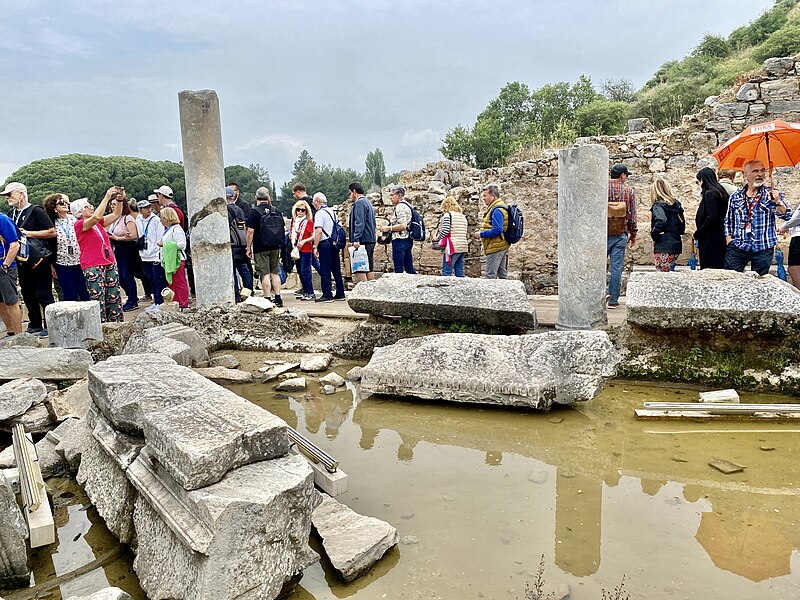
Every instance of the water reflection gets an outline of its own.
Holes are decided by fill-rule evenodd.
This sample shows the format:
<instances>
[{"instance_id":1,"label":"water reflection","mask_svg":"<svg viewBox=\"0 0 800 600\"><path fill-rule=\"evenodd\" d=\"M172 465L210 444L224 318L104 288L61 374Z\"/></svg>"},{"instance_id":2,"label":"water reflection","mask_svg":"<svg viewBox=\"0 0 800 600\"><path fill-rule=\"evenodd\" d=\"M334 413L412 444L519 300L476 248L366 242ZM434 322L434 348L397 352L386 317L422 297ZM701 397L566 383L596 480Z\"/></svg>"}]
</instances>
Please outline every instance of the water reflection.
<instances>
[{"instance_id":1,"label":"water reflection","mask_svg":"<svg viewBox=\"0 0 800 600\"><path fill-rule=\"evenodd\" d=\"M373 397L358 401L348 393L301 399L275 400L265 386L245 386L237 391L299 426L298 430L340 460L349 477L349 492L341 499L357 511L386 520L416 542L404 547L396 566L378 563L379 580L369 586L363 598L390 597L398 585L415 590L413 597L469 597L520 598L543 553L550 580L570 582L574 599L600 597L600 588L613 589L624 573L633 599L656 589L695 597L780 598L800 595L800 577L791 568L791 559L798 556L798 452L791 427L778 424L685 423L658 423L635 421L632 410L646 400L687 400L697 393L615 383L592 403L546 415ZM305 576L301 585L318 600L360 594L365 584L345 585L334 577ZM747 465L745 473L724 476L707 466L716 457ZM751 396L747 401L789 400Z\"/></svg>"}]
</instances>

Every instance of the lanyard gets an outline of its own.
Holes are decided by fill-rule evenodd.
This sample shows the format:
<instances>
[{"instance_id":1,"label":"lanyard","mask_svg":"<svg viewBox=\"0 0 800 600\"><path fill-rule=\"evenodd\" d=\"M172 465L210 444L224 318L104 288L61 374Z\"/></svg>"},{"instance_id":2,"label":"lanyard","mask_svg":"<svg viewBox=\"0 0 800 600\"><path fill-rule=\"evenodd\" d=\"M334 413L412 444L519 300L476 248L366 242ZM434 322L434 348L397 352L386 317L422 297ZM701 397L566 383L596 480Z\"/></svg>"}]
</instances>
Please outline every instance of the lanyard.
<instances>
[{"instance_id":1,"label":"lanyard","mask_svg":"<svg viewBox=\"0 0 800 600\"><path fill-rule=\"evenodd\" d=\"M751 205L750 199L746 193L744 195L745 206L747 211L747 222L750 223L752 222L754 209L759 203L761 199L761 191L752 199L753 201Z\"/></svg>"},{"instance_id":2,"label":"lanyard","mask_svg":"<svg viewBox=\"0 0 800 600\"><path fill-rule=\"evenodd\" d=\"M146 239L149 227L149 226L155 217L156 216L152 215L148 219L145 227L143 235Z\"/></svg>"},{"instance_id":3,"label":"lanyard","mask_svg":"<svg viewBox=\"0 0 800 600\"><path fill-rule=\"evenodd\" d=\"M74 230L70 225L68 218L62 219L56 219L56 225L62 232L67 239L68 244L72 245ZM66 226L62 225L66 222Z\"/></svg>"},{"instance_id":4,"label":"lanyard","mask_svg":"<svg viewBox=\"0 0 800 600\"><path fill-rule=\"evenodd\" d=\"M20 222L21 218L26 210L31 206L30 202L29 204L24 207L24 208L20 210L14 209L14 220L18 227L19 227Z\"/></svg>"}]
</instances>

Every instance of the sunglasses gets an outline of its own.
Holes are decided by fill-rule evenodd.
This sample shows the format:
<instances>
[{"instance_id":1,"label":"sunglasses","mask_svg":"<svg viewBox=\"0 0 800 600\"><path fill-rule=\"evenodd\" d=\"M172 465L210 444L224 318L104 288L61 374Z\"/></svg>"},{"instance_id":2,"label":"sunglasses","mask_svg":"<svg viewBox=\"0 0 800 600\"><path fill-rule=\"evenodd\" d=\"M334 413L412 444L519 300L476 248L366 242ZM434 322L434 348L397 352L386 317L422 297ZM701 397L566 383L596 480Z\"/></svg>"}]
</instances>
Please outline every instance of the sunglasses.
<instances>
[{"instance_id":1,"label":"sunglasses","mask_svg":"<svg viewBox=\"0 0 800 600\"><path fill-rule=\"evenodd\" d=\"M306 211L307 210L303 208L299 208L298 207L297 212L301 212L305 213Z\"/></svg>"},{"instance_id":2,"label":"sunglasses","mask_svg":"<svg viewBox=\"0 0 800 600\"><path fill-rule=\"evenodd\" d=\"M69 206L69 204L67 202L63 201L57 201L55 204L58 206Z\"/></svg>"}]
</instances>

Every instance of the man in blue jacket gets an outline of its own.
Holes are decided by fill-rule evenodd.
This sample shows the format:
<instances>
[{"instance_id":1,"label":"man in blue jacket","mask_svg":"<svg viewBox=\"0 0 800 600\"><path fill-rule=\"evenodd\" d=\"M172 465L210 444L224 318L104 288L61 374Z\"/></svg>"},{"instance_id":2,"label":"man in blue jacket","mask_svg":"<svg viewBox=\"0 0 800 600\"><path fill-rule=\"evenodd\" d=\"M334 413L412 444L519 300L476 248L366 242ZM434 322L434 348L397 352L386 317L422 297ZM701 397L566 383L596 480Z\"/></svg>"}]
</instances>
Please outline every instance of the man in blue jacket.
<instances>
[{"instance_id":1,"label":"man in blue jacket","mask_svg":"<svg viewBox=\"0 0 800 600\"><path fill-rule=\"evenodd\" d=\"M349 226L349 235L351 244L357 249L363 244L367 252L369 271L353 273L358 282L374 279L374 267L373 254L376 241L376 224L374 208L364 194L363 186L357 182L349 184L350 198L355 201L350 213Z\"/></svg>"},{"instance_id":2,"label":"man in blue jacket","mask_svg":"<svg viewBox=\"0 0 800 600\"><path fill-rule=\"evenodd\" d=\"M0 318L5 326L8 337L22 332L21 311L17 294L17 270L15 258L19 250L19 239L16 229L12 220L0 212Z\"/></svg>"}]
</instances>

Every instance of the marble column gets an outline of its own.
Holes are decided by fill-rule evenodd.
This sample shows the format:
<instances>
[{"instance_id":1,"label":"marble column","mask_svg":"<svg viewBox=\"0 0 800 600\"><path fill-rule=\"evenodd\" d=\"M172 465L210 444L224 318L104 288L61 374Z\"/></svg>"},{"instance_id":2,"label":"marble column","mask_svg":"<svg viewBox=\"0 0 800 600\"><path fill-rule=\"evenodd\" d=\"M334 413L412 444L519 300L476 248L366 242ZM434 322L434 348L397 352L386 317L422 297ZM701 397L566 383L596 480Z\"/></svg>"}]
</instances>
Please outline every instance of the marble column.
<instances>
[{"instance_id":1,"label":"marble column","mask_svg":"<svg viewBox=\"0 0 800 600\"><path fill-rule=\"evenodd\" d=\"M225 196L224 166L218 96L213 90L179 91L179 104L188 214L190 233L192 261L195 282L197 306L234 302L232 257L231 252Z\"/></svg>"},{"instance_id":2,"label":"marble column","mask_svg":"<svg viewBox=\"0 0 800 600\"><path fill-rule=\"evenodd\" d=\"M559 150L558 175L558 302L559 310L556 328L566 330L601 328L607 325L605 306L606 285L607 227L607 195L609 160L608 150L603 145L592 144Z\"/></svg>"}]
</instances>

